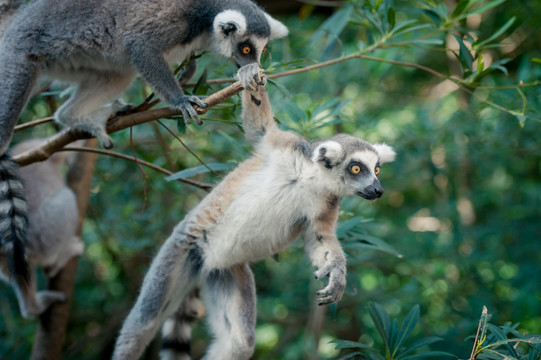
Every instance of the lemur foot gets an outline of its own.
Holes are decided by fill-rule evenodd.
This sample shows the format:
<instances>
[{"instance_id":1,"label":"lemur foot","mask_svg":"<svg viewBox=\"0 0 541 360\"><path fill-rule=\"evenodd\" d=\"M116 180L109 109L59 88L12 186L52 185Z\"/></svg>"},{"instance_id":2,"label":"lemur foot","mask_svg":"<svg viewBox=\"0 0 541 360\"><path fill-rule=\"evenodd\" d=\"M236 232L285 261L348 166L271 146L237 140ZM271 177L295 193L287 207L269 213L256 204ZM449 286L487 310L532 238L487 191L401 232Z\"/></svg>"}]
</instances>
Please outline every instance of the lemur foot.
<instances>
[{"instance_id":1,"label":"lemur foot","mask_svg":"<svg viewBox=\"0 0 541 360\"><path fill-rule=\"evenodd\" d=\"M121 115L131 112L129 111L133 109L136 107L132 105L127 103L119 99L116 99L111 105L112 113L111 117L118 116L116 115Z\"/></svg>"},{"instance_id":2,"label":"lemur foot","mask_svg":"<svg viewBox=\"0 0 541 360\"><path fill-rule=\"evenodd\" d=\"M173 109L181 111L186 125L189 125L193 119L200 126L202 123L196 110L193 105L195 105L201 108L205 108L208 107L208 103L204 102L205 96L185 95L180 98L177 102L170 105Z\"/></svg>"},{"instance_id":3,"label":"lemur foot","mask_svg":"<svg viewBox=\"0 0 541 360\"><path fill-rule=\"evenodd\" d=\"M323 267L314 273L316 279L320 279L328 275L329 279L328 285L323 289L317 292L318 297L316 301L318 305L327 305L339 301L343 295L346 283L346 273L345 260L344 263L340 262L333 262Z\"/></svg>"},{"instance_id":4,"label":"lemur foot","mask_svg":"<svg viewBox=\"0 0 541 360\"><path fill-rule=\"evenodd\" d=\"M25 301L24 309L22 309L22 314L24 318L32 318L40 315L48 309L48 307L57 302L65 302L67 299L64 293L57 291L43 290L45 291L40 291L35 294L35 299L32 295L28 302Z\"/></svg>"},{"instance_id":5,"label":"lemur foot","mask_svg":"<svg viewBox=\"0 0 541 360\"><path fill-rule=\"evenodd\" d=\"M238 71L238 77L244 89L253 92L257 91L258 86L262 86L266 85L267 79L262 70L257 63L252 63L241 67Z\"/></svg>"}]
</instances>

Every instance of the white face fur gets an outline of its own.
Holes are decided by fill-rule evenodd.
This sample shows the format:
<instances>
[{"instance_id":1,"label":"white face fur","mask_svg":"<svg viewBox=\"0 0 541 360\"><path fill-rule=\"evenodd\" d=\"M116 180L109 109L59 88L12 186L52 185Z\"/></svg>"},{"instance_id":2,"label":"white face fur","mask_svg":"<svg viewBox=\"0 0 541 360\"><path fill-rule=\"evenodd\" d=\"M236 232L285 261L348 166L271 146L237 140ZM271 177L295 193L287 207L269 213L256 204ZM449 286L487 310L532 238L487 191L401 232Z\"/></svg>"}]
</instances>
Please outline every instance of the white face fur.
<instances>
[{"instance_id":1,"label":"white face fur","mask_svg":"<svg viewBox=\"0 0 541 360\"><path fill-rule=\"evenodd\" d=\"M262 54L266 49L267 44L269 40L286 36L289 33L287 27L267 14L264 14L267 21L270 27L270 36L266 38L247 33L247 22L245 17L241 12L234 10L226 10L219 13L214 19L213 25L214 35L213 47L215 51L224 56L231 59L239 68L250 63L255 63L260 64L260 59Z\"/></svg>"},{"instance_id":2,"label":"white face fur","mask_svg":"<svg viewBox=\"0 0 541 360\"><path fill-rule=\"evenodd\" d=\"M312 154L311 160L319 165L329 188L336 192L337 196L346 196L357 195L369 200L373 200L379 198L383 193L383 189L377 177L379 173L381 164L393 161L395 157L395 152L391 147L385 144L377 144L373 145L363 142L363 146L358 149L351 149L351 147L344 146L337 141L329 140L318 145Z\"/></svg>"}]
</instances>

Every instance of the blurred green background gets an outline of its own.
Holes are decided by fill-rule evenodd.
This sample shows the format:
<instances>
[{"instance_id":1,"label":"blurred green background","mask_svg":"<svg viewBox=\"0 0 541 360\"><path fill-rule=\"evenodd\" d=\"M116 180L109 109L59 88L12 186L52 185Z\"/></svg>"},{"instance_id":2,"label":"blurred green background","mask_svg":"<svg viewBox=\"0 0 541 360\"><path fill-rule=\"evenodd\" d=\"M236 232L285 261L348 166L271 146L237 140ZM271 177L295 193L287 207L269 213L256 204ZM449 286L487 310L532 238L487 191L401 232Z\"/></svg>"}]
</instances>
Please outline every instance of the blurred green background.
<instances>
[{"instance_id":1,"label":"blurred green background","mask_svg":"<svg viewBox=\"0 0 541 360\"><path fill-rule=\"evenodd\" d=\"M277 121L311 139L346 132L373 142L385 142L396 148L397 161L384 166L379 177L387 192L377 203L351 197L341 201L339 234L348 255L348 289L340 303L322 309L315 305L315 292L325 284L314 280L300 240L281 255L279 263L269 259L253 264L258 294L258 314L256 359L336 359L340 354L329 341L336 339L359 341L372 346L379 341L366 307L369 302L378 302L394 317L401 318L416 304L420 304L421 320L413 337L438 336L444 339L431 347L464 359L470 356L472 341L464 340L475 333L482 306L486 304L495 324L520 323L517 329L526 334L541 333L541 89L539 84L518 88L507 85L536 82L541 78L541 4L538 0L512 1L473 1L480 12L447 24L458 3L451 1L363 1L336 8L299 4L276 16L289 25L290 37L273 43L262 64L271 73L302 67L381 45L365 55L424 66L459 80L468 91L458 90L456 84L418 69L384 62L358 59L270 81L269 90ZM135 299L148 264L174 226L206 194L202 190L176 182L166 182L163 175L146 168L144 176L134 163L104 156L98 160L83 237L87 249L80 259L64 357L68 359L109 359L119 327ZM238 96L204 116L204 126L190 125L179 137L205 163L238 163L251 154L239 125L241 100ZM201 163L159 124L144 124L133 129L133 141L137 157L174 171L197 166ZM36 321L21 319L13 290L0 283L0 359L23 359L30 355ZM49 116L63 100L57 85L32 99L23 115L24 121ZM208 78L231 77L236 69L226 61L206 54L200 60L196 80L206 71ZM495 34L499 36L491 42L503 44L472 53L471 65L465 50L460 50L455 34L468 46L476 39L488 39ZM202 320L194 332L193 353L200 358L209 339ZM16 134L14 141L53 134L53 126L43 126ZM128 130L113 135L116 151L131 154ZM146 93L139 79L124 98L131 103L141 103ZM381 40L394 26L412 19L410 31ZM197 181L217 183L224 174L197 176ZM154 359L160 344L156 340L144 356ZM201 86L197 93L211 93L220 87ZM176 119L161 121L176 132ZM477 77L492 63L496 69ZM480 53L485 68L478 68Z\"/></svg>"}]
</instances>

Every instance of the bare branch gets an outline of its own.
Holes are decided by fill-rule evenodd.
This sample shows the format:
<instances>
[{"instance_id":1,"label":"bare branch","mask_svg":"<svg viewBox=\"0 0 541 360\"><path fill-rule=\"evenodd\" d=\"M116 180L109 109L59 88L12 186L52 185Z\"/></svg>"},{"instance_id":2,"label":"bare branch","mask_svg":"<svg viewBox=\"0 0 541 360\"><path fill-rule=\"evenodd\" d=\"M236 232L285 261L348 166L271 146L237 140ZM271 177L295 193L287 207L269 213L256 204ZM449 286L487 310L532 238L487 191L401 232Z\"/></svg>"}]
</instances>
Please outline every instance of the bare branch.
<instances>
[{"instance_id":1,"label":"bare branch","mask_svg":"<svg viewBox=\"0 0 541 360\"><path fill-rule=\"evenodd\" d=\"M95 153L109 156L138 163L145 166L169 176L173 174L173 172L146 161L139 159L120 153L108 150L77 146L66 146L58 151L65 151L88 152ZM204 190L209 192L212 188L212 185L191 180L187 179L178 179L180 181Z\"/></svg>"}]
</instances>

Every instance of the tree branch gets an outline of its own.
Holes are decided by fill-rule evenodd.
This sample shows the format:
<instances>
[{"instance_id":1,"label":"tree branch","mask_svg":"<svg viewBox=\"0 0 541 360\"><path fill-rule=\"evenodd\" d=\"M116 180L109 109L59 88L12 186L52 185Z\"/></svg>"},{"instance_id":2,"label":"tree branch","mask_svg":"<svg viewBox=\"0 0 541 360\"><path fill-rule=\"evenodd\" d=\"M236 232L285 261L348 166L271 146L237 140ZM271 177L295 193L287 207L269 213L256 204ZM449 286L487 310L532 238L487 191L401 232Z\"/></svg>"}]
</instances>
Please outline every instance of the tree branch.
<instances>
[{"instance_id":1,"label":"tree branch","mask_svg":"<svg viewBox=\"0 0 541 360\"><path fill-rule=\"evenodd\" d=\"M379 46L375 45L360 52L296 69L281 72L268 75L268 79L273 79L297 74L322 68L345 62L354 59L360 59L388 63L405 67L414 68L426 72L443 79L451 81L460 87L460 89L472 95L482 102L512 115L516 115L520 113L505 108L487 99L479 98L469 87L475 88L475 85L466 85L458 79L449 76L422 65L364 55L365 52L369 52ZM114 116L108 123L107 132L112 133L161 118L168 118L182 113L169 108L149 109L157 104L159 100L145 102L132 110L137 112ZM65 129L47 140L43 145L20 154L13 158L21 166L48 159L52 154L68 144L76 140L90 138L88 134L70 129ZM234 83L208 96L205 100L208 104L207 108L196 107L197 114L204 114L211 108L225 101L243 90L239 81ZM18 130L50 121L52 118L45 118L15 127ZM232 78L208 80L208 84L222 84L232 82ZM515 88L538 85L538 81L530 83L503 87L501 89ZM186 84L187 88L194 84ZM478 87L486 89L489 87Z\"/></svg>"},{"instance_id":2,"label":"tree branch","mask_svg":"<svg viewBox=\"0 0 541 360\"><path fill-rule=\"evenodd\" d=\"M62 349L66 335L77 266L78 258L74 256L58 274L57 276L49 280L48 289L62 292L67 296L67 301L63 303L56 303L47 309L47 311L40 316L40 320L34 341L34 345L31 357L32 360L52 360L61 359ZM79 214L78 235L80 236L82 232L82 225L84 220L89 199L91 180L93 175L96 158L96 154L92 153L79 153L70 168L67 177L68 186L74 191L77 201ZM90 146L96 146L97 140L91 139L86 143Z\"/></svg>"},{"instance_id":3,"label":"tree branch","mask_svg":"<svg viewBox=\"0 0 541 360\"><path fill-rule=\"evenodd\" d=\"M43 145L37 148L29 150L14 157L14 161L21 166L27 165L31 163L48 159L52 154L73 141L80 139L87 139L91 136L83 132L72 129L65 129L48 139ZM161 118L168 118L177 115L181 115L181 112L168 108L159 108L131 114L116 116L109 120L106 132L111 133L115 132ZM229 98L239 93L243 89L240 82L236 82L221 90L208 96L205 100L208 104L207 108L200 108L196 107L197 113L202 114L207 112L209 108L213 107L223 102Z\"/></svg>"},{"instance_id":4,"label":"tree branch","mask_svg":"<svg viewBox=\"0 0 541 360\"><path fill-rule=\"evenodd\" d=\"M134 157L113 151L94 148L77 146L67 146L59 150L60 151L89 152L118 158L138 163L145 166L169 176L173 174L173 172L146 161L139 159L135 159ZM212 185L191 180L187 179L178 179L182 182L197 187L206 191L210 191L212 189Z\"/></svg>"}]
</instances>

